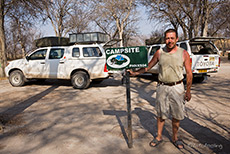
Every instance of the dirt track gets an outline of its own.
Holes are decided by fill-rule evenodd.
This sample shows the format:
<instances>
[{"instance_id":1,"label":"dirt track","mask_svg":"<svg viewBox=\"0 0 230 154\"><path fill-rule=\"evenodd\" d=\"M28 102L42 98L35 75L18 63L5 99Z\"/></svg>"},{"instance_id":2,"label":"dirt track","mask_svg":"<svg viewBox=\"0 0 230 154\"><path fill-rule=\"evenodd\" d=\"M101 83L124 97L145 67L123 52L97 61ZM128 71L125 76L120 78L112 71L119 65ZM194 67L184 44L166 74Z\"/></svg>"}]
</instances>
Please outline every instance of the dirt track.
<instances>
[{"instance_id":1,"label":"dirt track","mask_svg":"<svg viewBox=\"0 0 230 154\"><path fill-rule=\"evenodd\" d=\"M12 87L7 80L0 80L0 119L3 124L4 132L0 132L0 153L34 153L38 154L43 153L83 153L87 154L96 153L100 154L115 153L180 153L170 142L171 130L171 121L167 119L164 131L164 143L156 149L149 148L148 143L156 133L156 124L155 99L156 81L152 79L151 75L143 75L139 77L131 78L131 87L134 147L128 150L126 129L127 125L126 111L125 88L121 83L119 78L113 79L111 78L104 81L100 84L92 84L87 90L77 90L72 88L70 82L66 81L47 81L43 83L32 82L23 87ZM221 68L219 73L212 75L201 84L193 84L192 89L192 100L186 106L186 117L181 123L180 136L183 140L185 144L185 148L181 153L229 153L230 149L230 124L229 117L230 103L230 62L225 58L221 64Z\"/></svg>"}]
</instances>

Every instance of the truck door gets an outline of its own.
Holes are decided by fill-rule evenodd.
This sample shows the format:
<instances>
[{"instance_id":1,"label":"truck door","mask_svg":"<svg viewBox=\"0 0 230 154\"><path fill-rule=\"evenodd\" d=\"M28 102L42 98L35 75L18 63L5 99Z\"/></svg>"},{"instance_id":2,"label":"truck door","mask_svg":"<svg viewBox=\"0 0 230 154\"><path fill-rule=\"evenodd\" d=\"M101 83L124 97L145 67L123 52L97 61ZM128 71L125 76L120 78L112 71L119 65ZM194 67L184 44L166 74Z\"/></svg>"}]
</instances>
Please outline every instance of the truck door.
<instances>
[{"instance_id":1,"label":"truck door","mask_svg":"<svg viewBox=\"0 0 230 154\"><path fill-rule=\"evenodd\" d=\"M85 68L86 66L89 73L90 71L90 76L93 80L93 78L103 76L102 73L103 72L104 72L105 61L105 57L104 56L106 55L103 55L99 47L83 47L83 52L84 62Z\"/></svg>"},{"instance_id":2,"label":"truck door","mask_svg":"<svg viewBox=\"0 0 230 154\"><path fill-rule=\"evenodd\" d=\"M45 66L46 60L47 49L42 49L38 50L33 53L27 57L27 61L28 60L25 67L25 75L29 78L44 78L45 76L45 68L46 70Z\"/></svg>"},{"instance_id":3,"label":"truck door","mask_svg":"<svg viewBox=\"0 0 230 154\"><path fill-rule=\"evenodd\" d=\"M63 64L64 66L65 59L63 58L65 49L64 48L60 48L56 47L55 48L51 48L49 54L46 65L47 68L46 69L47 76L48 78L52 78L55 79L60 77L61 76L62 76L64 69Z\"/></svg>"}]
</instances>

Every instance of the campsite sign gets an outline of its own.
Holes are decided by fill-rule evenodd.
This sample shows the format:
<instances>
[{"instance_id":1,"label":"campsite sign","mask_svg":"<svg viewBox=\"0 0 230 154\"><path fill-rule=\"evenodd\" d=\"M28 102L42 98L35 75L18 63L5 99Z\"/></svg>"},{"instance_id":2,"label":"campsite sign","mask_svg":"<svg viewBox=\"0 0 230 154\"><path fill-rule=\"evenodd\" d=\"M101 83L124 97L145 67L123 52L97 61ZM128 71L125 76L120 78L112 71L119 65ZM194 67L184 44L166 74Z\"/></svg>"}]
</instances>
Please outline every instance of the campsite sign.
<instances>
[{"instance_id":1,"label":"campsite sign","mask_svg":"<svg viewBox=\"0 0 230 154\"><path fill-rule=\"evenodd\" d=\"M134 68L140 68L147 67L148 65L147 48L144 46L137 46L135 47L128 47L112 48L108 48L105 50L106 56L107 69L110 70L120 70Z\"/></svg>"}]
</instances>

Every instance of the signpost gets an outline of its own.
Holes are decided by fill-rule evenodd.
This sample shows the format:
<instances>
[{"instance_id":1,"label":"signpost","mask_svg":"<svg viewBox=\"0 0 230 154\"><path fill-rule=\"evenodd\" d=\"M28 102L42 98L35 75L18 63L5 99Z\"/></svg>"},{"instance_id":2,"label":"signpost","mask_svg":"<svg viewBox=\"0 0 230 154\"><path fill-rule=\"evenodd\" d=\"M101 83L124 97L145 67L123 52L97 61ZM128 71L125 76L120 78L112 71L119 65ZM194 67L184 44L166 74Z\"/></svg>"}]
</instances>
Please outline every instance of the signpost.
<instances>
[{"instance_id":1,"label":"signpost","mask_svg":"<svg viewBox=\"0 0 230 154\"><path fill-rule=\"evenodd\" d=\"M133 144L132 131L132 124L131 109L131 105L130 86L130 80L129 73L127 70L127 69L138 68L147 67L148 65L148 61L147 48L144 46L139 46L135 47L129 47L111 48L107 48L105 51L106 55L106 59L107 69L110 70L122 70L126 69L125 77L126 85L126 90L127 106L127 110L128 116L127 114L128 122L128 147L131 148L132 148Z\"/></svg>"}]
</instances>

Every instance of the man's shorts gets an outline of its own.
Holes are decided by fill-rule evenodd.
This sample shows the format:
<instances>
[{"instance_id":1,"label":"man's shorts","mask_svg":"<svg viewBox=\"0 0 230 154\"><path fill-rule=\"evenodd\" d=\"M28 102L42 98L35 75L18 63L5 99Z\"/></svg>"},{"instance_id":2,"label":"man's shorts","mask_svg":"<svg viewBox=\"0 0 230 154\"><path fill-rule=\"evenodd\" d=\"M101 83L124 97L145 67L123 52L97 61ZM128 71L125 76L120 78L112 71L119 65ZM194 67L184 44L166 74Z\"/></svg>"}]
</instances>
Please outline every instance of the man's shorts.
<instances>
[{"instance_id":1,"label":"man's shorts","mask_svg":"<svg viewBox=\"0 0 230 154\"><path fill-rule=\"evenodd\" d=\"M183 81L182 83L172 86L165 85L159 84L158 85L156 93L156 106L157 116L163 118L161 119L165 119L170 118L170 114L174 119L181 120L185 119L184 118L184 86Z\"/></svg>"}]
</instances>

